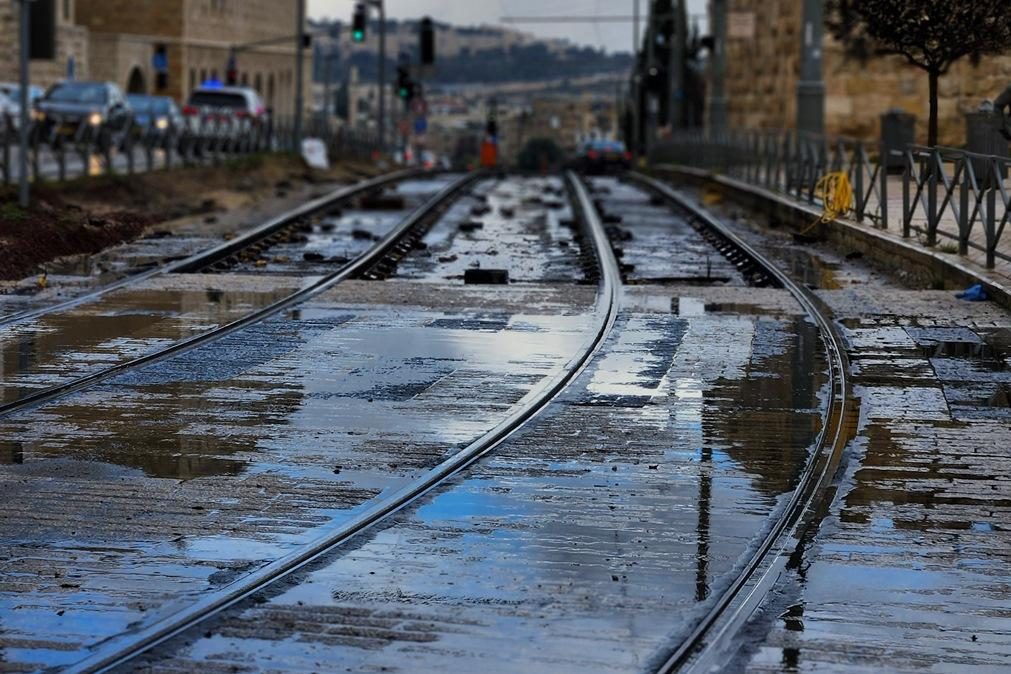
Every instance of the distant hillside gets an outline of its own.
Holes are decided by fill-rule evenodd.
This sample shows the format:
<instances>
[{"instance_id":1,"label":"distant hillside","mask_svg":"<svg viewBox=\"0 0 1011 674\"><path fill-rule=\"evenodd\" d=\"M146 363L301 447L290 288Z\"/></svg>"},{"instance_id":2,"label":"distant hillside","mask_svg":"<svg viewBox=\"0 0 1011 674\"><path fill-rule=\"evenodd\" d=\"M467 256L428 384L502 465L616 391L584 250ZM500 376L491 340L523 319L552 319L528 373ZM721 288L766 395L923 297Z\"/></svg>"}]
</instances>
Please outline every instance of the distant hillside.
<instances>
[{"instance_id":1,"label":"distant hillside","mask_svg":"<svg viewBox=\"0 0 1011 674\"><path fill-rule=\"evenodd\" d=\"M435 82L439 84L486 83L553 80L612 72L628 72L632 66L631 56L627 54L611 54L589 47L579 47L562 40L541 40L530 35L509 29L486 26L476 27L457 27L446 24L436 24L437 64ZM374 37L377 25L370 25L370 39L364 46L350 42L347 23L318 21L313 26L316 33L314 75L318 82L325 78L325 57L329 55L332 70L341 80L352 66L357 68L360 80L375 81L378 73L377 46ZM412 62L417 62L417 22L391 21L388 25L388 55L390 60L389 73L393 72L399 54L407 54Z\"/></svg>"}]
</instances>

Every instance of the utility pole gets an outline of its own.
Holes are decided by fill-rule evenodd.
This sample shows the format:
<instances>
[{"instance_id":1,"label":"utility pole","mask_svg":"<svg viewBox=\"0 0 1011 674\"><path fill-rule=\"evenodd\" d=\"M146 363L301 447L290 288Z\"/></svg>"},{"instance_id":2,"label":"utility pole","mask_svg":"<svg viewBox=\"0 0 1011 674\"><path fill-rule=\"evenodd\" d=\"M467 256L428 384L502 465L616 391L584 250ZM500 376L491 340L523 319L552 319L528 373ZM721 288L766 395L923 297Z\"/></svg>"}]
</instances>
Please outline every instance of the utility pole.
<instances>
[{"instance_id":1,"label":"utility pole","mask_svg":"<svg viewBox=\"0 0 1011 674\"><path fill-rule=\"evenodd\" d=\"M709 128L714 131L724 131L727 127L727 101L725 91L727 27L727 0L712 0L711 4L712 18L712 33L714 40L714 48L712 58L712 70L711 91L709 97Z\"/></svg>"},{"instance_id":2,"label":"utility pole","mask_svg":"<svg viewBox=\"0 0 1011 674\"><path fill-rule=\"evenodd\" d=\"M803 131L821 135L824 131L824 106L825 88L822 71L822 50L824 23L823 10L823 0L804 0L800 72L800 76L797 87L797 129Z\"/></svg>"},{"instance_id":3,"label":"utility pole","mask_svg":"<svg viewBox=\"0 0 1011 674\"><path fill-rule=\"evenodd\" d=\"M657 81L656 73L658 69L656 54L657 39L655 2L650 2L646 31L646 40L645 44L646 54L646 114L645 153L647 157L655 141L659 102L659 98L652 87Z\"/></svg>"},{"instance_id":4,"label":"utility pole","mask_svg":"<svg viewBox=\"0 0 1011 674\"><path fill-rule=\"evenodd\" d=\"M304 91L303 80L305 37L305 18L306 0L296 0L297 8L296 48L295 87L295 113L293 127L294 146L293 150L300 153L302 145L302 118L304 110Z\"/></svg>"},{"instance_id":5,"label":"utility pole","mask_svg":"<svg viewBox=\"0 0 1011 674\"><path fill-rule=\"evenodd\" d=\"M672 38L669 53L670 110L669 121L672 133L685 124L685 81L687 38L687 21L686 0L676 0L677 6L674 12Z\"/></svg>"},{"instance_id":6,"label":"utility pole","mask_svg":"<svg viewBox=\"0 0 1011 674\"><path fill-rule=\"evenodd\" d=\"M20 0L20 88L19 92L20 102L19 129L19 203L22 208L28 208L30 199L28 175L28 137L29 115L29 87L30 83L29 70L30 10L31 0Z\"/></svg>"},{"instance_id":7,"label":"utility pole","mask_svg":"<svg viewBox=\"0 0 1011 674\"><path fill-rule=\"evenodd\" d=\"M384 0L374 0L379 10L380 21L379 36L379 62L378 66L379 92L379 144L381 152L386 150L386 128L387 124L386 115L386 19Z\"/></svg>"},{"instance_id":8,"label":"utility pole","mask_svg":"<svg viewBox=\"0 0 1011 674\"><path fill-rule=\"evenodd\" d=\"M631 89L632 87L633 114L631 151L636 162L639 157L641 129L641 73L639 67L640 36L639 32L640 14L640 0L634 0L633 21L633 48L634 68Z\"/></svg>"}]
</instances>

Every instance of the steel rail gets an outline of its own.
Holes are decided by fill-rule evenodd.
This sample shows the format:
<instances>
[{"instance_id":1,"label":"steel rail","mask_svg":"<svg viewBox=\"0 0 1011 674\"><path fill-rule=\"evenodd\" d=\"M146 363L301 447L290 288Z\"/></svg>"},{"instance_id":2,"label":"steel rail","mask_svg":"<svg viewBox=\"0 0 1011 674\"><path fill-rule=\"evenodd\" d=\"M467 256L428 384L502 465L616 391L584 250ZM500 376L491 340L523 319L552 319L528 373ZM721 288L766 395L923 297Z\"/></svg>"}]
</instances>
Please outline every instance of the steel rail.
<instances>
[{"instance_id":1,"label":"steel rail","mask_svg":"<svg viewBox=\"0 0 1011 674\"><path fill-rule=\"evenodd\" d=\"M164 348L67 382L43 389L12 402L0 406L0 419L39 406L101 382L119 374L155 363L188 351L264 320L288 308L301 303L323 292L366 269L389 253L411 230L441 210L449 200L480 177L480 173L472 173L455 180L424 204L415 210L396 227L365 253L346 264L336 271L321 277L311 284L269 305L224 325L174 343Z\"/></svg>"},{"instance_id":2,"label":"steel rail","mask_svg":"<svg viewBox=\"0 0 1011 674\"><path fill-rule=\"evenodd\" d=\"M791 293L818 327L828 355L829 365L829 384L823 424L796 488L779 516L741 571L708 609L693 629L664 660L658 671L664 673L685 669L707 671L722 664L717 662L724 640L748 618L775 583L790 551L791 542L795 548L803 532L805 519L833 478L846 442L845 426L850 404L849 363L841 337L830 319L821 308L819 300L707 211L666 185L648 176L633 172L628 174L630 179L658 195L725 237L773 276Z\"/></svg>"},{"instance_id":3,"label":"steel rail","mask_svg":"<svg viewBox=\"0 0 1011 674\"><path fill-rule=\"evenodd\" d=\"M165 274L190 272L198 270L232 255L288 226L301 218L309 216L360 195L402 181L433 174L411 169L394 172L334 190L328 194L300 205L273 218L231 240L222 243L179 260L165 263L145 271L132 274L77 297L47 306L23 311L0 317L0 327L14 325L50 314L59 312L94 301L109 293Z\"/></svg>"},{"instance_id":4,"label":"steel rail","mask_svg":"<svg viewBox=\"0 0 1011 674\"><path fill-rule=\"evenodd\" d=\"M610 334L616 320L621 290L620 271L601 221L585 188L574 174L567 173L570 194L593 248L601 272L594 309L596 323L592 332L576 354L552 376L526 395L520 405L491 430L436 466L349 520L336 525L323 536L180 610L150 625L98 644L89 657L62 670L70 674L105 672L124 665L156 646L205 621L304 567L412 503L492 451L521 428L535 418L583 372Z\"/></svg>"}]
</instances>

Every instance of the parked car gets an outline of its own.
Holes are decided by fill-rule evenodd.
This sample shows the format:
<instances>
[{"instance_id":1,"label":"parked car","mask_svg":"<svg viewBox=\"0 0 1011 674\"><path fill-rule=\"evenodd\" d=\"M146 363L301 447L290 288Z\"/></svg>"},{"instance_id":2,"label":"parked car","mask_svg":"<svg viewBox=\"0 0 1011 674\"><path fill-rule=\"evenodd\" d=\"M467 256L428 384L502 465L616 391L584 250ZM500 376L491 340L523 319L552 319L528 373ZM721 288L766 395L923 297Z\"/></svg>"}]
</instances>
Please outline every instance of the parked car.
<instances>
[{"instance_id":1,"label":"parked car","mask_svg":"<svg viewBox=\"0 0 1011 674\"><path fill-rule=\"evenodd\" d=\"M112 83L104 82L68 81L54 85L35 103L34 118L39 122L44 139L56 142L69 137L79 137L82 130L94 129L98 133L102 144L121 145L132 124L132 111L118 86Z\"/></svg>"},{"instance_id":2,"label":"parked car","mask_svg":"<svg viewBox=\"0 0 1011 674\"><path fill-rule=\"evenodd\" d=\"M127 96L127 101L133 113L134 124L144 130L153 130L163 132L174 129L181 129L185 121L180 109L171 97L133 94Z\"/></svg>"},{"instance_id":3,"label":"parked car","mask_svg":"<svg viewBox=\"0 0 1011 674\"><path fill-rule=\"evenodd\" d=\"M615 171L627 170L631 167L632 155L621 141L605 140L596 140L588 142L584 145L574 163L577 169L592 174L600 174Z\"/></svg>"},{"instance_id":4,"label":"parked car","mask_svg":"<svg viewBox=\"0 0 1011 674\"><path fill-rule=\"evenodd\" d=\"M270 115L260 96L254 89L247 87L213 86L206 86L194 89L182 110L187 122L187 127L193 136L199 138L233 140L267 128L270 122Z\"/></svg>"},{"instance_id":5,"label":"parked car","mask_svg":"<svg viewBox=\"0 0 1011 674\"><path fill-rule=\"evenodd\" d=\"M12 82L0 82L0 130L9 122L12 129L19 128L21 110L20 101L20 85ZM29 86L29 101L31 105L44 94L43 88L36 86Z\"/></svg>"}]
</instances>

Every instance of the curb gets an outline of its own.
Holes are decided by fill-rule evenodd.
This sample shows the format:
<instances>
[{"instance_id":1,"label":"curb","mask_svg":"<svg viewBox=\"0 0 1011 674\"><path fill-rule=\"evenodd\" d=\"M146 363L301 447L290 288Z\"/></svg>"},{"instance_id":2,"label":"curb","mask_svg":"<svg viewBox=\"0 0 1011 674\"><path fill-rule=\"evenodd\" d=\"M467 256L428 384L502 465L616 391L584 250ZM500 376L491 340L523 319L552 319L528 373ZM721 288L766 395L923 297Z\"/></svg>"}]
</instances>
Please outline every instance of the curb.
<instances>
[{"instance_id":1,"label":"curb","mask_svg":"<svg viewBox=\"0 0 1011 674\"><path fill-rule=\"evenodd\" d=\"M827 226L821 226L821 231L830 242L850 250L855 250L885 266L903 268L921 276L942 281L945 289L961 290L976 284L982 285L991 300L1006 309L1011 310L1011 287L986 276L981 272L944 255L885 235L879 232L843 219L835 219ZM797 229L809 226L814 219L821 217L822 212L813 206L796 202L787 197L733 178L690 167L662 164L651 167L650 172L658 176L673 177L698 186L715 184L723 190L729 192L732 199L773 217Z\"/></svg>"}]
</instances>

